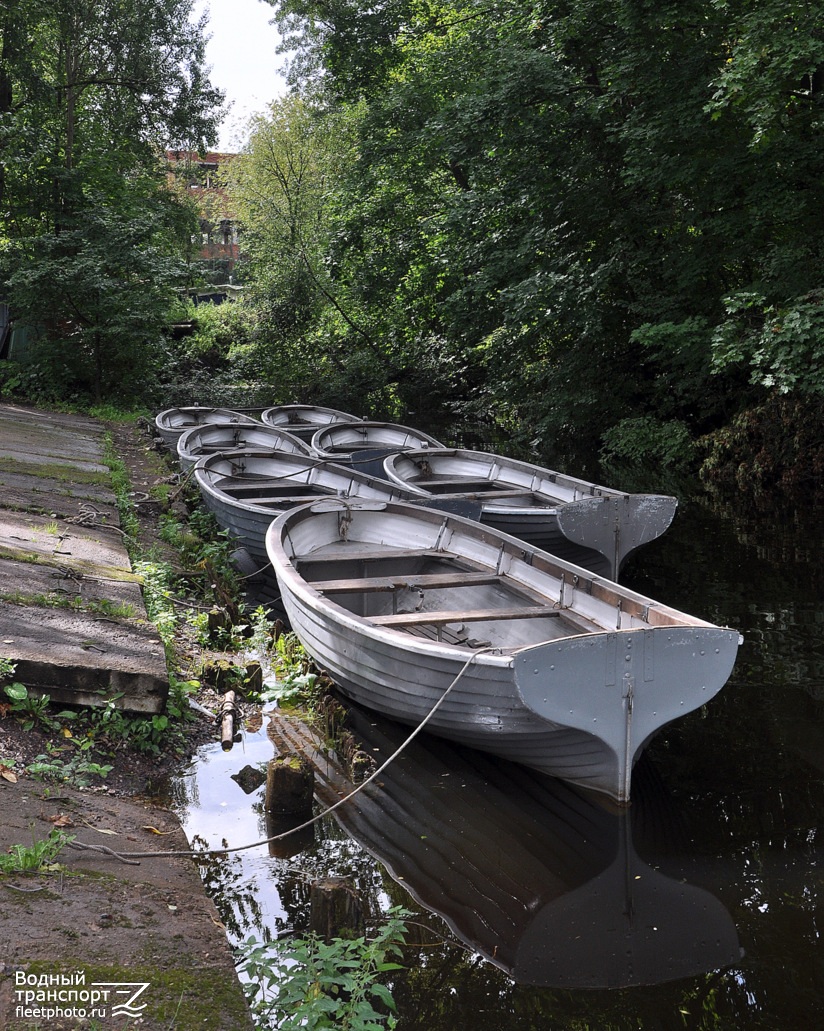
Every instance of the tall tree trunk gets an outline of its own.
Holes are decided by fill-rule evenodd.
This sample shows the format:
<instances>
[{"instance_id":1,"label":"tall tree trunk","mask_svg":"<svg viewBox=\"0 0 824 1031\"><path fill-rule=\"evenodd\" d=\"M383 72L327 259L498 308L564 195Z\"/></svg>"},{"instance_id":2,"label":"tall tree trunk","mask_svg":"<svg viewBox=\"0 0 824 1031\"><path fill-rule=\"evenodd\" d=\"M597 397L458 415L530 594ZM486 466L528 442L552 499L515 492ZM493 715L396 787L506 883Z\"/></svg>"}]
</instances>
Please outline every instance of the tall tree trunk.
<instances>
[{"instance_id":1,"label":"tall tree trunk","mask_svg":"<svg viewBox=\"0 0 824 1031\"><path fill-rule=\"evenodd\" d=\"M102 348L101 335L99 331L95 331L93 339L94 341L94 394L96 403L100 404L102 400L103 359Z\"/></svg>"},{"instance_id":2,"label":"tall tree trunk","mask_svg":"<svg viewBox=\"0 0 824 1031\"><path fill-rule=\"evenodd\" d=\"M9 71L13 49L12 38L13 28L8 10L6 10L4 21L0 29L0 118L12 112L13 98L13 90L11 78ZM5 192L5 163L0 159L0 208L2 208Z\"/></svg>"}]
</instances>

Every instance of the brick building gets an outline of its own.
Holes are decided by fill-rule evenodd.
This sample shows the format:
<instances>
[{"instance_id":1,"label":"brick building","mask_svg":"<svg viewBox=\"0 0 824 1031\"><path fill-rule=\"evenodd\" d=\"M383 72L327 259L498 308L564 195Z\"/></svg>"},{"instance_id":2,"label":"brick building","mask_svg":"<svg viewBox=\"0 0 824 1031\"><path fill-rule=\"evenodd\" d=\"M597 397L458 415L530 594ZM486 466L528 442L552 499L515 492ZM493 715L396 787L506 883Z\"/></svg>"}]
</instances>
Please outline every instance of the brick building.
<instances>
[{"instance_id":1,"label":"brick building","mask_svg":"<svg viewBox=\"0 0 824 1031\"><path fill-rule=\"evenodd\" d=\"M198 248L198 256L204 264L204 273L214 284L230 284L239 254L237 225L224 184L222 173L236 155L228 153L210 152L203 155L188 151L166 151L166 159L171 172L178 183L186 186L195 201L200 214L200 241L194 241Z\"/></svg>"}]
</instances>

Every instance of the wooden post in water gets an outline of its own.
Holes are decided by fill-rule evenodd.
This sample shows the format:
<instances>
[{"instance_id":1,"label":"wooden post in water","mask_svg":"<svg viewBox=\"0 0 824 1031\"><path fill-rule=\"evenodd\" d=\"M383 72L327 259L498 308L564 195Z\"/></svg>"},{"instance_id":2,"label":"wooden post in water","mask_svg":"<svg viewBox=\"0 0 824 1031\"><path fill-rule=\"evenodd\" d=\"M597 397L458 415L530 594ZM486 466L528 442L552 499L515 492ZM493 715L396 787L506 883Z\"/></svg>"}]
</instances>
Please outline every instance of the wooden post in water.
<instances>
[{"instance_id":1,"label":"wooden post in water","mask_svg":"<svg viewBox=\"0 0 824 1031\"><path fill-rule=\"evenodd\" d=\"M314 787L314 770L304 757L296 753L287 753L270 760L268 765L265 800L265 808L267 812L279 814L306 814L308 819L311 815Z\"/></svg>"},{"instance_id":2,"label":"wooden post in water","mask_svg":"<svg viewBox=\"0 0 824 1031\"><path fill-rule=\"evenodd\" d=\"M272 837L281 835L311 819L314 793L314 770L306 758L297 753L284 753L268 761L264 806L266 813L267 836ZM294 834L289 834L281 840L269 842L269 854L287 859L310 846L314 840L314 827L310 826Z\"/></svg>"},{"instance_id":3,"label":"wooden post in water","mask_svg":"<svg viewBox=\"0 0 824 1031\"><path fill-rule=\"evenodd\" d=\"M311 818L311 811L307 813L285 814L266 812L265 817L267 838L275 838L267 843L270 856L286 859L290 858L312 847L315 841L315 824L304 826ZM300 826L301 830L292 830Z\"/></svg>"},{"instance_id":4,"label":"wooden post in water","mask_svg":"<svg viewBox=\"0 0 824 1031\"><path fill-rule=\"evenodd\" d=\"M221 712L221 746L224 751L228 751L232 749L234 738L235 707L236 697L234 691L227 691L223 697L223 702Z\"/></svg>"}]
</instances>

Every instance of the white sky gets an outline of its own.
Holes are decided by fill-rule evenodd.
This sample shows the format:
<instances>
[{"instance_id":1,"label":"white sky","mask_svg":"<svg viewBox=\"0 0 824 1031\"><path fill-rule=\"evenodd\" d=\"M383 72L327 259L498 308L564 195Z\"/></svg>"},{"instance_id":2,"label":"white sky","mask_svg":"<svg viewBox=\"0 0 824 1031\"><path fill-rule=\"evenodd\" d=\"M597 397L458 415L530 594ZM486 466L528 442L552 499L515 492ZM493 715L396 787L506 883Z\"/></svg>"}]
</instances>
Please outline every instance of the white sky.
<instances>
[{"instance_id":1,"label":"white sky","mask_svg":"<svg viewBox=\"0 0 824 1031\"><path fill-rule=\"evenodd\" d=\"M250 115L264 110L271 101L286 91L286 85L281 73L284 58L276 53L279 37L277 31L269 22L274 12L271 6L258 0L196 0L194 12L197 16L206 8L209 12L207 63L212 67L210 78L215 86L225 91L231 105L229 113L220 129L219 150L238 151L245 140L245 126Z\"/></svg>"}]
</instances>

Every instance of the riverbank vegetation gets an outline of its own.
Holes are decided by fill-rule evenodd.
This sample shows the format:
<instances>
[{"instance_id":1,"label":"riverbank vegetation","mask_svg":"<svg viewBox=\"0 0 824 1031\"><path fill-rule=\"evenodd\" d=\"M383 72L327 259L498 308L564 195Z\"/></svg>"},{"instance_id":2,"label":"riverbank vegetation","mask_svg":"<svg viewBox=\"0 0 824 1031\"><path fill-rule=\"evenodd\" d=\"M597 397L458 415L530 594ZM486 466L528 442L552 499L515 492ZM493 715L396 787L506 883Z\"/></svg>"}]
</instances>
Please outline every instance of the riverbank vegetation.
<instances>
[{"instance_id":1,"label":"riverbank vegetation","mask_svg":"<svg viewBox=\"0 0 824 1031\"><path fill-rule=\"evenodd\" d=\"M139 60L157 91L135 95L124 78L110 84L89 57L94 5L73 5L75 20L49 15L64 6L33 1L4 14L0 131L3 135L0 277L15 308L43 326L40 352L26 368L3 372L7 389L54 399L121 396L140 404L315 401L436 429L470 421L553 464L644 466L654 472L703 469L708 482L767 492L820 482L824 340L822 113L824 109L824 13L810 5L589 0L572 3L391 0L369 5L311 0L268 0L290 56L290 93L251 123L248 145L230 167L225 185L241 226L243 300L217 308L185 308L175 292L191 278L191 209L157 169L161 147L205 148L212 142L220 97L209 87L202 61L202 29L185 21L186 0L134 4L122 45L107 58L125 69ZM71 80L45 43L53 39L85 61L83 76ZM182 62L170 81L160 55L175 54ZM191 322L194 334L175 340L167 326ZM33 52L21 47L24 29L39 41ZM149 7L164 13L156 25L147 21Z\"/></svg>"}]
</instances>

